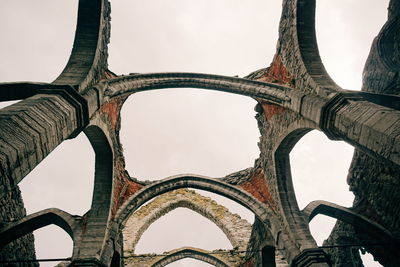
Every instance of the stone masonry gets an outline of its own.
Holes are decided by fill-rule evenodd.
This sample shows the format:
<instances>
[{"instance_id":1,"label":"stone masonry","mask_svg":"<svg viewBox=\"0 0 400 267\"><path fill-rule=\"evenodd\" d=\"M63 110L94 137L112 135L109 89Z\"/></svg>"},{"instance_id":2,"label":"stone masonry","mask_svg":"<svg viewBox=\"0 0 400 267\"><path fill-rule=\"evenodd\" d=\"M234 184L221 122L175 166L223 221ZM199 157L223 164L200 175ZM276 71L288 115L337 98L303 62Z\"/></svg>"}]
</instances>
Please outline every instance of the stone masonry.
<instances>
[{"instance_id":1,"label":"stone masonry","mask_svg":"<svg viewBox=\"0 0 400 267\"><path fill-rule=\"evenodd\" d=\"M63 263L64 266L122 267L127 254L133 253L135 245L149 224L176 207L190 208L211 220L222 229L235 248L247 250L246 254L238 260L231 253L228 260L217 253L186 247L175 250L156 257L142 257L141 266L164 266L176 260L187 257L195 258L219 266L291 266L296 267L361 266L357 249L369 251L384 266L400 266L399 228L400 224L399 194L400 186L400 92L400 0L390 0L387 21L373 43L363 74L363 87L361 92L342 89L329 77L320 59L315 32L315 0L283 0L278 43L273 62L243 78L193 73L160 73L117 75L108 69L107 64L111 9L108 0L79 0L78 23L71 56L60 76L52 83L20 82L0 84L0 101L22 100L0 111L0 262L22 259L34 259L35 255L31 232L52 223L66 231L74 241L71 261ZM150 183L132 178L125 169L125 161L119 135L121 125L120 110L128 96L137 92L176 87L188 87L208 89L248 96L256 100L256 118L261 135L259 144L260 154L254 165L220 179L191 174L181 174ZM54 149L66 139L76 137L82 131L86 134L96 154L93 200L90 210L83 216L73 216L61 210L52 209L26 215L18 184L31 171ZM304 210L299 210L292 183L289 152L305 133L314 129L321 131L332 140L343 140L356 148L347 179L356 199L351 209L321 200L312 201ZM256 218L248 241L249 225L212 201L183 188L195 188L209 191L230 198L252 211ZM319 248L311 234L308 224L318 213L337 218L338 222L325 244L331 247ZM37 263L13 263L13 266L37 266ZM141 207L154 198L153 202Z\"/></svg>"}]
</instances>

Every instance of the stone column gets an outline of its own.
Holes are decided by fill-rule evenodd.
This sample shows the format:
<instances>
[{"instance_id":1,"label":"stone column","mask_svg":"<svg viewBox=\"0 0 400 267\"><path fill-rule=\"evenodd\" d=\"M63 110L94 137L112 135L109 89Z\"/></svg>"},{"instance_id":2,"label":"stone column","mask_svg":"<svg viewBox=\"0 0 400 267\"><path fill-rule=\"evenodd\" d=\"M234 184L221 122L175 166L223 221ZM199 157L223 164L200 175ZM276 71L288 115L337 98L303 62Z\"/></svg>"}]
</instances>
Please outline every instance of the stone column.
<instances>
[{"instance_id":1,"label":"stone column","mask_svg":"<svg viewBox=\"0 0 400 267\"><path fill-rule=\"evenodd\" d=\"M0 197L12 189L31 171L58 145L67 138L76 136L88 123L88 112L87 101L81 96L70 86L59 86L55 88L42 89L35 95L8 107L3 108L0 112Z\"/></svg>"}]
</instances>

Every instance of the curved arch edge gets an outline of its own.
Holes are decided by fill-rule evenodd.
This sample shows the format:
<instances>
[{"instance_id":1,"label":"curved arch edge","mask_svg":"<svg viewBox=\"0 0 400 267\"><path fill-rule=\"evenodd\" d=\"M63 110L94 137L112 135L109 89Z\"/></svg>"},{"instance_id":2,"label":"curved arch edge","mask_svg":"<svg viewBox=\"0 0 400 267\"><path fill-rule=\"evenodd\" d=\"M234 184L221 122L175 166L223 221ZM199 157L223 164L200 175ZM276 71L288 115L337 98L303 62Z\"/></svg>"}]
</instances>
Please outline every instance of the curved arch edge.
<instances>
[{"instance_id":1,"label":"curved arch edge","mask_svg":"<svg viewBox=\"0 0 400 267\"><path fill-rule=\"evenodd\" d=\"M308 218L308 221L311 221L316 215L321 214L337 219L350 224L362 230L370 233L382 241L386 243L400 244L400 240L397 240L389 231L379 224L348 208L326 201L321 200L317 200L309 203L301 212Z\"/></svg>"},{"instance_id":2,"label":"curved arch edge","mask_svg":"<svg viewBox=\"0 0 400 267\"><path fill-rule=\"evenodd\" d=\"M168 252L168 254L164 257L157 261L151 264L151 267L162 267L173 262L186 258L191 258L199 260L204 262L209 263L218 267L229 267L229 265L224 262L220 259L212 255L210 255L210 251L208 251L196 248L188 247L185 247L178 249Z\"/></svg>"},{"instance_id":3,"label":"curved arch edge","mask_svg":"<svg viewBox=\"0 0 400 267\"><path fill-rule=\"evenodd\" d=\"M76 32L72 51L69 59L63 71L52 84L69 84L74 86L79 92L83 91L99 81L102 74L107 67L107 56L108 58L107 45L109 43L110 31L110 4L108 0L79 0L78 13Z\"/></svg>"},{"instance_id":4,"label":"curved arch edge","mask_svg":"<svg viewBox=\"0 0 400 267\"><path fill-rule=\"evenodd\" d=\"M208 191L224 196L244 206L250 210L264 222L275 219L274 211L271 211L251 195L231 185L214 178L199 175L189 174L178 175L169 177L154 183L140 190L129 198L120 208L117 213L114 220L119 223L125 223L129 215L131 214L139 207L147 201L157 196L175 189L191 187Z\"/></svg>"},{"instance_id":5,"label":"curved arch edge","mask_svg":"<svg viewBox=\"0 0 400 267\"><path fill-rule=\"evenodd\" d=\"M74 238L74 231L77 226L77 222L80 218L80 216L74 216L62 210L55 208L50 208L29 215L16 222L11 223L0 229L0 249L9 243L16 239L36 230L49 225L53 224L59 227L65 231L73 240Z\"/></svg>"},{"instance_id":6,"label":"curved arch edge","mask_svg":"<svg viewBox=\"0 0 400 267\"><path fill-rule=\"evenodd\" d=\"M241 250L245 250L251 234L252 225L237 215L232 213L225 207L217 203L213 199L209 198L190 190L185 190L179 189L164 194L157 197L145 206L143 206L131 215L124 227L124 236L129 235L130 242L124 245L125 252L129 253L133 253L136 245L142 235L148 228L151 224L170 212L178 208L186 208L197 213L213 223L222 231L229 240L233 247Z\"/></svg>"}]
</instances>

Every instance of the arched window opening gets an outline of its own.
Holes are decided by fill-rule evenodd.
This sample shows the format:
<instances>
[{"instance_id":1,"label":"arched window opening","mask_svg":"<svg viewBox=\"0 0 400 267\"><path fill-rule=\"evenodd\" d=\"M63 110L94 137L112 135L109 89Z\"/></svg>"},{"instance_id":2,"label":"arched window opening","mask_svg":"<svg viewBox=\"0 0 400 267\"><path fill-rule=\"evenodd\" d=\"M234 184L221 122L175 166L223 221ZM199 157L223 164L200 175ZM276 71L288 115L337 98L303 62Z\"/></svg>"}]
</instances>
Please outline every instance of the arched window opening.
<instances>
[{"instance_id":1,"label":"arched window opening","mask_svg":"<svg viewBox=\"0 0 400 267\"><path fill-rule=\"evenodd\" d=\"M54 225L49 225L49 226L39 229L33 232L35 240L36 259L53 259L68 258L72 256L73 244L71 238L65 231L58 227ZM40 267L51 267L55 266L60 262L40 262Z\"/></svg>"},{"instance_id":2,"label":"arched window opening","mask_svg":"<svg viewBox=\"0 0 400 267\"><path fill-rule=\"evenodd\" d=\"M181 247L195 247L208 250L221 249L232 249L232 245L227 238L219 228L207 219L190 210L182 208L177 208L159 219L150 226L139 241L135 250L135 254L156 253L161 253Z\"/></svg>"},{"instance_id":3,"label":"arched window opening","mask_svg":"<svg viewBox=\"0 0 400 267\"><path fill-rule=\"evenodd\" d=\"M377 35L387 18L387 9L389 0L380 1L370 0L361 1L317 1L316 10L316 32L319 48L320 55L327 71L332 78L337 84L346 89L356 90L360 90L361 86L362 72L366 60L373 40ZM367 31L361 29L369 29Z\"/></svg>"},{"instance_id":4,"label":"arched window opening","mask_svg":"<svg viewBox=\"0 0 400 267\"><path fill-rule=\"evenodd\" d=\"M214 266L208 263L206 263L196 259L185 258L169 264L165 266L168 267L189 267L187 266L194 267L214 267Z\"/></svg>"},{"instance_id":5,"label":"arched window opening","mask_svg":"<svg viewBox=\"0 0 400 267\"><path fill-rule=\"evenodd\" d=\"M113 18L112 22L109 67L116 73L145 72L163 72L174 71L197 72L244 76L257 69L264 68L271 61L276 49L276 41L278 37L278 29L281 3L274 1L251 0L246 2L225 0L219 1L206 0L202 1L190 0L177 0L167 2L160 0L150 2L145 0L137 1L122 0L112 2Z\"/></svg>"},{"instance_id":6,"label":"arched window opening","mask_svg":"<svg viewBox=\"0 0 400 267\"><path fill-rule=\"evenodd\" d=\"M57 1L48 0L34 1L29 1L18 0L14 1L0 1L0 32L2 32L2 40L0 44L0 56L2 59L0 66L0 81L3 82L9 81L13 82L18 81L38 81L49 82L55 79L63 69L68 60L72 48L77 18L78 1L71 1L67 0Z\"/></svg>"},{"instance_id":7,"label":"arched window opening","mask_svg":"<svg viewBox=\"0 0 400 267\"><path fill-rule=\"evenodd\" d=\"M48 208L56 207L65 211L71 214L82 215L88 211L91 205L94 177L94 168L95 156L91 145L85 135L82 132L77 138L63 142L30 173L19 183L26 209L28 214L33 213Z\"/></svg>"},{"instance_id":8,"label":"arched window opening","mask_svg":"<svg viewBox=\"0 0 400 267\"><path fill-rule=\"evenodd\" d=\"M226 93L194 89L184 89L180 88L143 92L130 96L124 105L122 111L121 133L120 135L126 161L126 167L131 176L144 180L155 180L182 173L193 173L216 177L222 177L230 173L253 166L255 160L259 155L257 144L260 135L254 115L254 107L257 102L250 98Z\"/></svg>"}]
</instances>

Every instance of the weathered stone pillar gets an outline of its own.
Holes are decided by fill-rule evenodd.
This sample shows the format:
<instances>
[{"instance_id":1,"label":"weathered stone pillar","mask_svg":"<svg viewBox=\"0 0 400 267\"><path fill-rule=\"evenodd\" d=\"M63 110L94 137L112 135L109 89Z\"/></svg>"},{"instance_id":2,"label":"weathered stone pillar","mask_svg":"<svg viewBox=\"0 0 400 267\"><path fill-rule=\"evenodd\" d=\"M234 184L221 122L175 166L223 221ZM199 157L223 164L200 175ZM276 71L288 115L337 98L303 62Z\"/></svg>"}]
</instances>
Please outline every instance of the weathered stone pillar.
<instances>
[{"instance_id":1,"label":"weathered stone pillar","mask_svg":"<svg viewBox=\"0 0 400 267\"><path fill-rule=\"evenodd\" d=\"M39 94L30 97L11 106L5 108L0 111L0 146L1 150L0 155L0 197L7 192L11 190L32 170L58 145L64 140L70 137L76 136L88 123L88 112L87 101L81 96L70 86L59 86L55 88L41 89Z\"/></svg>"}]
</instances>

